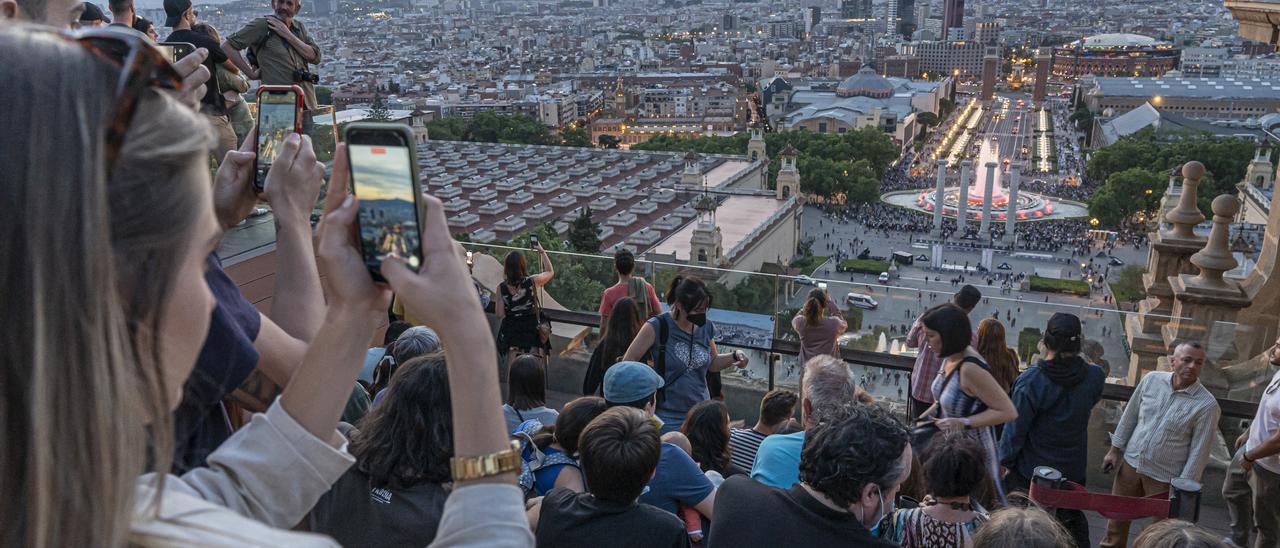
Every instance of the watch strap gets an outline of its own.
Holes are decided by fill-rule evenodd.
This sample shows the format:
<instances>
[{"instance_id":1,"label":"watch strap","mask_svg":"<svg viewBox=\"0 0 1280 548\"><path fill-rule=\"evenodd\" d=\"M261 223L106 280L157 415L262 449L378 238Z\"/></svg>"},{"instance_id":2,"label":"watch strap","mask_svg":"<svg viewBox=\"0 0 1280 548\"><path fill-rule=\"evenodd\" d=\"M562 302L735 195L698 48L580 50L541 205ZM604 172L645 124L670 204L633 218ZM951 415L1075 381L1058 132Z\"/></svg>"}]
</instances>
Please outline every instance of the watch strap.
<instances>
[{"instance_id":1,"label":"watch strap","mask_svg":"<svg viewBox=\"0 0 1280 548\"><path fill-rule=\"evenodd\" d=\"M474 480L510 472L517 472L521 469L520 446L518 441L512 440L509 449L484 455L465 457L453 457L450 461L452 476L454 481L463 481Z\"/></svg>"}]
</instances>

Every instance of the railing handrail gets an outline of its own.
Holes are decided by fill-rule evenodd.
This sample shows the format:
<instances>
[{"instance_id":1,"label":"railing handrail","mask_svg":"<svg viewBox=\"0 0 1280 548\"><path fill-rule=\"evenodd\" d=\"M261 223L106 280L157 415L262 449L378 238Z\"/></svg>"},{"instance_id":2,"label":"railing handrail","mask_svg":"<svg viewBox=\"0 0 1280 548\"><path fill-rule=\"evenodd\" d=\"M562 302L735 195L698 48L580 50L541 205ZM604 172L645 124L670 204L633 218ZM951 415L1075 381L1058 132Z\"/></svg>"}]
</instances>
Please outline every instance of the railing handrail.
<instances>
[{"instance_id":1,"label":"railing handrail","mask_svg":"<svg viewBox=\"0 0 1280 548\"><path fill-rule=\"evenodd\" d=\"M793 282L801 277L782 274L773 274L751 271L721 268L707 265L695 265L663 261L646 258L642 255L636 258L638 263L648 263L658 267L669 267L681 270L698 271L709 271L721 274L740 274L750 276L774 277ZM1058 303L1047 303L998 295L988 295L984 294L982 298L997 302L1007 303L1011 306L1020 306L1024 304L1038 304L1074 310L1109 313L1125 313L1126 311L1116 308ZM804 275L815 282L869 288L874 292L884 289L891 289L897 291L924 293L948 293L945 289L932 289L880 284L874 281L862 282L815 277ZM609 255L547 250L548 255L613 262L613 257ZM532 252L529 248L516 247L504 244L473 242L461 242L464 247L473 246L511 251ZM1188 317L1181 318L1148 311L1147 316L1164 321L1196 321ZM1235 322L1220 322L1213 322L1218 325L1241 325ZM972 274L980 278L982 274ZM494 257L500 261L502 257Z\"/></svg>"},{"instance_id":2,"label":"railing handrail","mask_svg":"<svg viewBox=\"0 0 1280 548\"><path fill-rule=\"evenodd\" d=\"M857 349L841 348L841 358L847 362L910 373L913 369L914 359L910 357ZM553 309L543 309L543 314L549 321L597 328L600 324L600 315L593 312L572 311ZM1257 403L1239 400L1219 398L1215 396L1223 416L1244 419L1253 419L1257 410ZM727 346L776 354L799 355L800 345L797 341L773 338L768 348L758 346L724 343ZM1103 389L1102 398L1108 400L1128 402L1134 391L1134 387L1106 382Z\"/></svg>"}]
</instances>

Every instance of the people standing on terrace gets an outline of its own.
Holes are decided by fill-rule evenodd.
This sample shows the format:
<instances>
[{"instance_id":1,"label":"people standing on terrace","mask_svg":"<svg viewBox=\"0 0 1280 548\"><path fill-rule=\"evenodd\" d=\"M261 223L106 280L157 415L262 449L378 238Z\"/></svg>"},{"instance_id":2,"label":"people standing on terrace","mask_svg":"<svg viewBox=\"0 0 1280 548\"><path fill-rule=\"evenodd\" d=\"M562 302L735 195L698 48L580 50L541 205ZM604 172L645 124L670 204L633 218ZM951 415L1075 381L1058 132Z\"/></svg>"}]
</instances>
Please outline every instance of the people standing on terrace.
<instances>
[{"instance_id":1,"label":"people standing on terrace","mask_svg":"<svg viewBox=\"0 0 1280 548\"><path fill-rule=\"evenodd\" d=\"M809 291L806 301L800 311L791 321L791 326L800 339L800 350L799 355L800 363L806 363L812 358L818 355L829 355L840 359L838 337L847 330L848 326L839 309L826 290L821 288L814 288ZM802 387L804 370L802 367L800 383Z\"/></svg>"},{"instance_id":2,"label":"people standing on terrace","mask_svg":"<svg viewBox=\"0 0 1280 548\"><path fill-rule=\"evenodd\" d=\"M924 348L925 341L923 325L919 317L909 330L906 341L907 347L919 349L911 377L911 415L919 417L935 402L931 387L940 370L943 361L936 349L932 350ZM965 285L952 296L952 302L967 314L972 312L982 298L980 291L972 285ZM970 345L977 345L977 336L971 336Z\"/></svg>"},{"instance_id":3,"label":"people standing on terrace","mask_svg":"<svg viewBox=\"0 0 1280 548\"><path fill-rule=\"evenodd\" d=\"M1028 490L1036 466L1050 466L1058 470L1068 480L1082 485L1086 483L1088 432L1092 410L1100 399L1105 381L1105 374L1099 366L1087 363L1079 354L1082 340L1080 319L1070 314L1056 313L1048 320L1043 341L1046 350L1042 359L1024 372L1015 383L1012 398L1017 410L1017 420L1006 425L1000 444L1001 464L1009 470L1003 481L1007 491ZM1058 509L1055 515L1081 548L1090 547L1088 521L1080 510Z\"/></svg>"},{"instance_id":4,"label":"people standing on terrace","mask_svg":"<svg viewBox=\"0 0 1280 548\"><path fill-rule=\"evenodd\" d=\"M988 365L971 345L973 334L966 311L953 304L944 304L929 309L921 318L926 344L942 358L942 366L932 385L931 389L936 403L922 415L935 418L934 423L944 435L962 435L972 438L983 447L990 476L999 477L1000 455L997 450L994 426L1008 423L1019 416L1013 404L991 373ZM1003 503L1004 495L997 483L995 497Z\"/></svg>"},{"instance_id":5,"label":"people standing on terrace","mask_svg":"<svg viewBox=\"0 0 1280 548\"><path fill-rule=\"evenodd\" d=\"M746 368L750 362L742 351L719 353L714 342L716 327L707 318L707 310L711 304L711 296L703 282L695 277L676 276L672 282L666 298L670 305L669 311L647 321L627 350L624 361L640 361L651 355L659 374L664 377L664 388L659 391L656 415L662 420L664 433L678 430L688 412L695 404L711 398L706 375L731 367Z\"/></svg>"},{"instance_id":6,"label":"people standing on terrace","mask_svg":"<svg viewBox=\"0 0 1280 548\"><path fill-rule=\"evenodd\" d=\"M1143 497L1168 492L1171 479L1184 478L1199 482L1209 458L1211 446L1217 436L1220 410L1215 397L1198 381L1207 356L1204 347L1199 342L1185 342L1176 344L1168 362L1172 371L1153 371L1143 377L1130 398L1111 438L1111 447L1103 460L1103 472L1116 471L1112 493L1118 495ZM1127 546L1130 522L1109 520L1105 537L1099 546L1106 548Z\"/></svg>"},{"instance_id":7,"label":"people standing on terrace","mask_svg":"<svg viewBox=\"0 0 1280 548\"><path fill-rule=\"evenodd\" d=\"M655 289L646 280L633 275L635 264L635 256L629 249L621 248L614 254L614 265L618 280L616 284L606 289L602 295L598 311L601 318L600 328L604 328L609 323L609 319L617 302L622 298L631 297L640 313L641 320L647 320L651 317L660 314L662 309ZM641 283L643 287L643 294L639 291ZM633 289L632 285L638 286Z\"/></svg>"},{"instance_id":8,"label":"people standing on terrace","mask_svg":"<svg viewBox=\"0 0 1280 548\"><path fill-rule=\"evenodd\" d=\"M179 476L169 473L174 439L170 414L197 362L216 304L204 277L208 258L222 236L206 154L214 142L209 122L166 91L146 85L153 77L175 85L180 77L145 40L123 34L113 40L140 63L122 67L115 48L93 47L49 30L0 26L0 91L9 108L1 112L0 169L0 195L11 210L0 216L0 236L12 244L6 259L23 267L0 269L0 316L10 320L0 372L7 412L1 415L0 485L8 496L0 504L2 544L39 546L228 545L332 546L332 538L289 532L354 461L336 427L374 330L388 303L389 291L372 280L355 239L356 199L343 190L328 194L316 252L327 271L327 301L320 309L317 331L280 396L208 457L210 464ZM434 541L442 545L532 545L501 419L495 353L482 313L470 294L462 258L454 256L442 204L428 196L423 231L424 268L417 274L393 259L382 266L391 287L412 297L410 304L445 341L455 435L453 484ZM275 162L272 172L319 178L308 137L285 142L287 162ZM333 189L348 188L345 146L335 155ZM229 173L224 166L214 179L248 177L250 170ZM57 152L57 161L31 161ZM122 78L144 85L121 85Z\"/></svg>"},{"instance_id":9,"label":"people standing on terrace","mask_svg":"<svg viewBox=\"0 0 1280 548\"><path fill-rule=\"evenodd\" d=\"M583 395L599 395L603 376L613 364L622 361L629 346L644 323L637 307L637 302L629 297L623 297L614 304L613 312L603 327L600 339L590 357L582 388Z\"/></svg>"},{"instance_id":10,"label":"people standing on terrace","mask_svg":"<svg viewBox=\"0 0 1280 548\"><path fill-rule=\"evenodd\" d=\"M1249 428L1236 439L1234 444L1236 451L1223 487L1223 495L1227 500L1231 518L1232 540L1241 547L1248 546L1248 537L1251 523L1256 526L1255 548L1280 546L1280 371L1277 371L1265 388L1259 401L1257 413ZM1280 367L1280 337L1268 352L1270 365Z\"/></svg>"},{"instance_id":11,"label":"people standing on terrace","mask_svg":"<svg viewBox=\"0 0 1280 548\"><path fill-rule=\"evenodd\" d=\"M521 354L533 354L546 359L550 353L550 340L543 340L539 332L540 310L540 290L555 277L555 271L549 256L541 244L534 242L534 249L539 254L543 272L533 275L528 274L524 254L519 251L511 251L504 260L504 280L499 286L500 298L495 301L495 313L500 321L497 340L500 352L504 353L508 364Z\"/></svg>"}]
</instances>

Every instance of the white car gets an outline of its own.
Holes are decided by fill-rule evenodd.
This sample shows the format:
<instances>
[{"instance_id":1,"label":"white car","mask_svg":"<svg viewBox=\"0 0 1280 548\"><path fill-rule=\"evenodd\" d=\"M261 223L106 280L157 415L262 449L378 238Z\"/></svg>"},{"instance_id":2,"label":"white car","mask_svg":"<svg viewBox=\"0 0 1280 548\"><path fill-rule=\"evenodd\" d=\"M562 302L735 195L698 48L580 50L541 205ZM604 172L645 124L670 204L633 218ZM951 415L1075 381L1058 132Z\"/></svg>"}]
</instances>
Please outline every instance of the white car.
<instances>
[{"instance_id":1,"label":"white car","mask_svg":"<svg viewBox=\"0 0 1280 548\"><path fill-rule=\"evenodd\" d=\"M816 285L816 281L809 276L805 275L800 275L795 278L795 283L802 285L807 285L811 286Z\"/></svg>"},{"instance_id":2,"label":"white car","mask_svg":"<svg viewBox=\"0 0 1280 548\"><path fill-rule=\"evenodd\" d=\"M886 271L879 274L877 281L883 285L887 285L889 281L889 275Z\"/></svg>"},{"instance_id":3,"label":"white car","mask_svg":"<svg viewBox=\"0 0 1280 548\"><path fill-rule=\"evenodd\" d=\"M878 302L870 296L865 294L852 292L847 294L846 299L846 305L869 310L875 310L878 306Z\"/></svg>"}]
</instances>

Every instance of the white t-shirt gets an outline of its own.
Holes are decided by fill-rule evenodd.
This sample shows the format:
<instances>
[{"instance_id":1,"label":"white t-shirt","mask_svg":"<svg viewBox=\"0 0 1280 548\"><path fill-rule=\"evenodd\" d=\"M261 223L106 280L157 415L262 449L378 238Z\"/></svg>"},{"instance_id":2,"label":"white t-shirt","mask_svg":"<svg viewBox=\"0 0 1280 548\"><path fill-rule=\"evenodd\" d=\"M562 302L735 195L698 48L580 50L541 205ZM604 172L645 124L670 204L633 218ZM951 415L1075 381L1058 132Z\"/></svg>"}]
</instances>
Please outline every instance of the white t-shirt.
<instances>
[{"instance_id":1,"label":"white t-shirt","mask_svg":"<svg viewBox=\"0 0 1280 548\"><path fill-rule=\"evenodd\" d=\"M1280 372L1277 372L1260 398L1257 414L1251 426L1248 441L1246 445L1247 450L1251 451L1262 444L1275 435L1280 426ZM1273 455L1268 457L1257 459L1254 464L1274 473L1280 474L1280 455Z\"/></svg>"},{"instance_id":2,"label":"white t-shirt","mask_svg":"<svg viewBox=\"0 0 1280 548\"><path fill-rule=\"evenodd\" d=\"M517 411L510 404L503 404L503 411L508 433L513 432L522 422L533 419L539 420L543 426L550 426L554 425L558 417L558 412L545 406L524 410Z\"/></svg>"}]
</instances>

